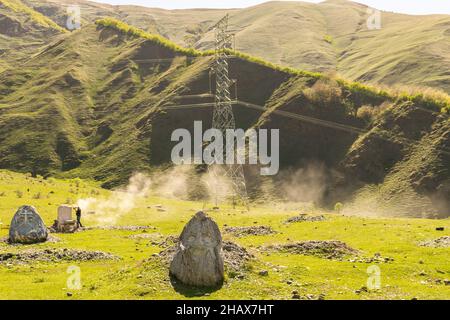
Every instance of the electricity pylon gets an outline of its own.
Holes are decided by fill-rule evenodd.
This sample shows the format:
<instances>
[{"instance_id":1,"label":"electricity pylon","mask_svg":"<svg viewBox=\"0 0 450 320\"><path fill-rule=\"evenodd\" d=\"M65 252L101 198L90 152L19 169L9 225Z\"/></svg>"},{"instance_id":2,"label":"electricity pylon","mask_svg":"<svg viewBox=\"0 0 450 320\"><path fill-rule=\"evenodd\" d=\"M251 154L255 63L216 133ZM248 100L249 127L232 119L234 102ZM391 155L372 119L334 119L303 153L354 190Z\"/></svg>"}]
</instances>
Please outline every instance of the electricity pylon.
<instances>
[{"instance_id":1,"label":"electricity pylon","mask_svg":"<svg viewBox=\"0 0 450 320\"><path fill-rule=\"evenodd\" d=\"M234 82L229 76L228 58L232 49L232 41L233 35L227 32L229 16L228 14L215 25L215 60L213 70L215 74L215 102L213 114L212 128L220 130L223 137L226 137L226 129L235 129L235 119L233 114L230 88ZM222 154L216 156L216 160L221 160L224 165L214 165L209 167L213 174L216 185L216 205L217 199L218 185L223 178L230 182L233 201L234 206L235 200L240 199L248 208L248 201L245 178L242 164L237 164L236 149L234 157L235 160L233 164L225 164L226 147L224 150Z\"/></svg>"}]
</instances>

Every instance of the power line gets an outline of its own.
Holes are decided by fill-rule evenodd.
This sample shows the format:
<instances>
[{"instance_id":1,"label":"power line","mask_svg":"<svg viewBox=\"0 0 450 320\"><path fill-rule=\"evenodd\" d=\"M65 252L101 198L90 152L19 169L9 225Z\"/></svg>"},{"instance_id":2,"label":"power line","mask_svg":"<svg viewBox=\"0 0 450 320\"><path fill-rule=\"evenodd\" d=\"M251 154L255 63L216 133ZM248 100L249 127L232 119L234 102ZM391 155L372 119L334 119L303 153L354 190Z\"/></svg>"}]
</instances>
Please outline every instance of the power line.
<instances>
[{"instance_id":1,"label":"power line","mask_svg":"<svg viewBox=\"0 0 450 320\"><path fill-rule=\"evenodd\" d=\"M370 131L352 126L308 116L301 115L287 111L277 110L272 110L270 114L275 114L284 117L325 127L348 132L349 133L353 133L359 135L368 133ZM175 106L163 106L162 108L170 110L198 108L202 108L214 106L214 103L203 103L199 104L187 104ZM239 100L235 100L232 104L239 105L249 108L265 112L269 110L263 106ZM375 137L385 141L391 142L394 140L394 136L389 131L378 128L379 133ZM397 136L395 136L395 140L405 145L411 146L416 145L421 141ZM438 147L437 150L450 155L450 151L445 148ZM389 137L384 137L380 134L384 134Z\"/></svg>"}]
</instances>

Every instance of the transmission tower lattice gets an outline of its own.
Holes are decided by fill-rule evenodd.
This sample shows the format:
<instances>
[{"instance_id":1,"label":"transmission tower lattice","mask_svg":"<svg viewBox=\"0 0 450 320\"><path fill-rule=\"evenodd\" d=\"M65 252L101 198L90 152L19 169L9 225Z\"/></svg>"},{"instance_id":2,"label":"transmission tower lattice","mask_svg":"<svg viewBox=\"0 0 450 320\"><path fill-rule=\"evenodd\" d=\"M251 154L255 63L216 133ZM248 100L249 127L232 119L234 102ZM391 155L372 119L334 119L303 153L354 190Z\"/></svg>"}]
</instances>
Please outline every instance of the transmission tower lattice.
<instances>
[{"instance_id":1,"label":"transmission tower lattice","mask_svg":"<svg viewBox=\"0 0 450 320\"><path fill-rule=\"evenodd\" d=\"M215 102L213 114L212 128L220 130L225 138L227 129L235 129L235 119L233 114L230 88L234 82L229 76L229 72L228 59L232 50L232 43L233 35L228 32L228 21L229 17L228 14L215 25L215 60L213 70L215 77ZM233 201L233 205L237 197L248 207L248 201L245 178L242 164L238 164L235 149L235 159L234 164L225 164L225 156L226 152L224 147L224 151L221 155L216 155L216 160L222 160L224 165L213 165L208 168L213 174L215 182L216 202L217 203L218 188L222 177L231 183Z\"/></svg>"}]
</instances>

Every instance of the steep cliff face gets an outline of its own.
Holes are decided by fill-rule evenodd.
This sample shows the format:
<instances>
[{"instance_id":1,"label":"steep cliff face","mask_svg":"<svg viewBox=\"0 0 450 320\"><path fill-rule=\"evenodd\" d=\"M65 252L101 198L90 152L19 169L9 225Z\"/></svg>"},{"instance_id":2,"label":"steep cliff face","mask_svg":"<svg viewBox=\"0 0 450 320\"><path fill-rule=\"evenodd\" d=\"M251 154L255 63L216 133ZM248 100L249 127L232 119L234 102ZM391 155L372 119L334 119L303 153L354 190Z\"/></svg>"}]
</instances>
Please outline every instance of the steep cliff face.
<instances>
[{"instance_id":1,"label":"steep cliff face","mask_svg":"<svg viewBox=\"0 0 450 320\"><path fill-rule=\"evenodd\" d=\"M368 210L366 203L370 199L381 204L378 208L381 213L394 215L427 216L430 205L436 207L431 216L447 217L450 206L450 139L450 124L448 116L424 108L417 104L409 102L393 106L384 112L379 120L374 122L370 131L355 142L343 160L342 165L348 181L359 180L364 187L356 192L354 210L366 206L363 210Z\"/></svg>"}]
</instances>

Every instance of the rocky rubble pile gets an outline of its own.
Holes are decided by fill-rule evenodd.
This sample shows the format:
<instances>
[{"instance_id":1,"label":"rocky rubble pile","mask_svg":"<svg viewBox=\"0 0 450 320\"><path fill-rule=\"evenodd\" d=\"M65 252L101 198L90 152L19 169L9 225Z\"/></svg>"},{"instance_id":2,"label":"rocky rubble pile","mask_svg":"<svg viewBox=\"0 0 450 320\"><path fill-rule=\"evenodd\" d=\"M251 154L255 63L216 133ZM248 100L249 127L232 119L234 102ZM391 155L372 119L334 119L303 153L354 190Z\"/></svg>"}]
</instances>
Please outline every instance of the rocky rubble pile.
<instances>
[{"instance_id":1,"label":"rocky rubble pile","mask_svg":"<svg viewBox=\"0 0 450 320\"><path fill-rule=\"evenodd\" d=\"M43 262L77 261L107 260L112 260L119 259L117 256L100 251L89 251L83 250L62 248L62 249L29 250L18 252L14 252L0 253L0 263L18 263Z\"/></svg>"},{"instance_id":2,"label":"rocky rubble pile","mask_svg":"<svg viewBox=\"0 0 450 320\"><path fill-rule=\"evenodd\" d=\"M295 242L283 244L272 245L261 248L262 251L277 252L281 252L295 254L308 255L317 256L322 258L342 260L344 258L348 256L353 256L358 255L359 251L350 247L346 243L339 241L335 240L323 241L313 240L309 241Z\"/></svg>"},{"instance_id":3,"label":"rocky rubble pile","mask_svg":"<svg viewBox=\"0 0 450 320\"><path fill-rule=\"evenodd\" d=\"M450 247L450 236L445 236L432 240L420 242L420 246L438 248L446 248Z\"/></svg>"},{"instance_id":4,"label":"rocky rubble pile","mask_svg":"<svg viewBox=\"0 0 450 320\"><path fill-rule=\"evenodd\" d=\"M249 227L227 227L223 230L227 233L231 234L236 237L255 236L264 235L268 235L276 233L270 226L251 226Z\"/></svg>"},{"instance_id":5,"label":"rocky rubble pile","mask_svg":"<svg viewBox=\"0 0 450 320\"><path fill-rule=\"evenodd\" d=\"M324 215L314 215L300 214L302 215L292 217L286 220L285 222L287 223L306 222L317 222L326 220Z\"/></svg>"}]
</instances>

